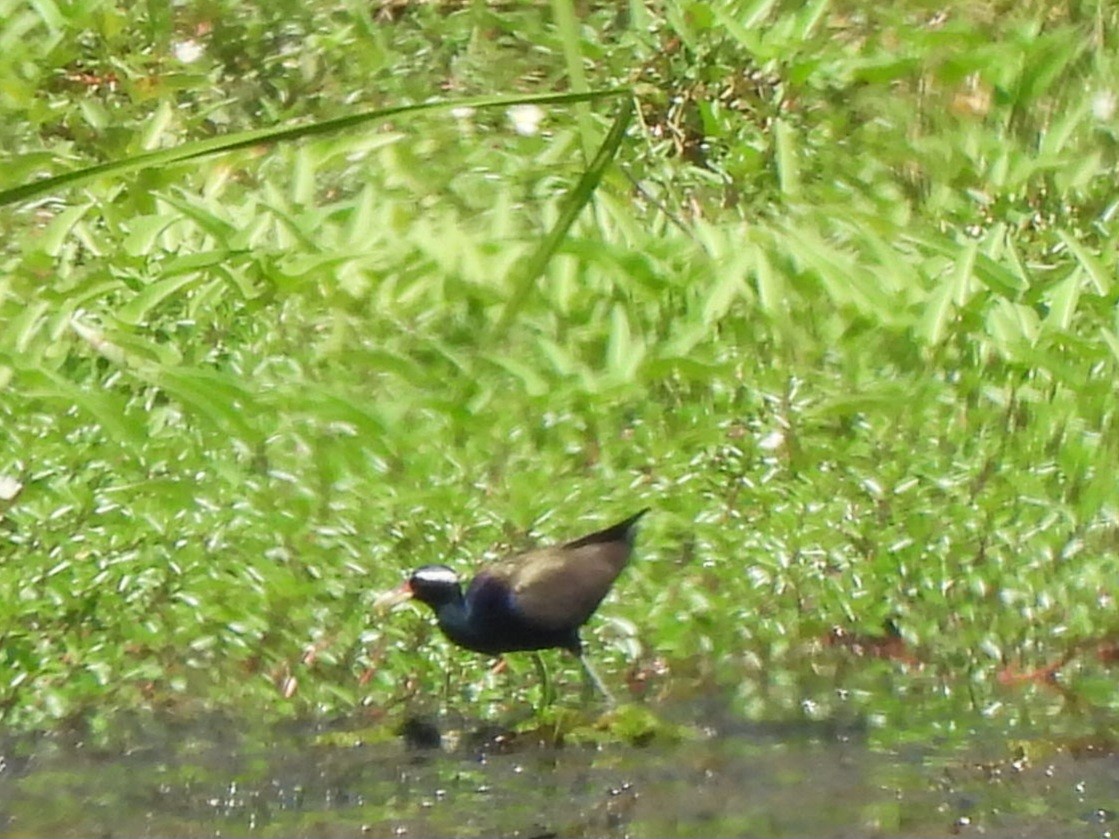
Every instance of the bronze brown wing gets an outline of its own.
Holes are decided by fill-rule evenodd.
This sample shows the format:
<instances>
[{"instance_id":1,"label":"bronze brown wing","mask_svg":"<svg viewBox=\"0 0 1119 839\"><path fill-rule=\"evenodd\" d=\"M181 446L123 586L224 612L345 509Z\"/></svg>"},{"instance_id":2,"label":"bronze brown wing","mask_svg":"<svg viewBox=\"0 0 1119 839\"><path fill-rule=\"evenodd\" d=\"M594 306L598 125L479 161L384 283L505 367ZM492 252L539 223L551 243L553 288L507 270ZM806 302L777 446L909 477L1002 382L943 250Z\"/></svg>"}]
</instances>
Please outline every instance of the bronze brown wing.
<instances>
[{"instance_id":1,"label":"bronze brown wing","mask_svg":"<svg viewBox=\"0 0 1119 839\"><path fill-rule=\"evenodd\" d=\"M502 579L512 592L517 611L542 629L552 631L577 630L587 621L610 591L610 587L629 561L638 520L648 512L646 508L615 525L561 545L534 550L493 563L485 570L488 576Z\"/></svg>"},{"instance_id":2,"label":"bronze brown wing","mask_svg":"<svg viewBox=\"0 0 1119 839\"><path fill-rule=\"evenodd\" d=\"M554 630L576 629L590 618L626 564L632 551L635 524L647 510L643 511L613 526L563 545L536 550L496 563L491 572L504 577L513 592L517 609L525 616L543 628Z\"/></svg>"},{"instance_id":3,"label":"bronze brown wing","mask_svg":"<svg viewBox=\"0 0 1119 839\"><path fill-rule=\"evenodd\" d=\"M510 560L506 573L518 611L542 628L553 630L576 629L588 620L605 596L624 566L630 552L629 546L624 543L610 543L571 548L558 547L539 550Z\"/></svg>"}]
</instances>

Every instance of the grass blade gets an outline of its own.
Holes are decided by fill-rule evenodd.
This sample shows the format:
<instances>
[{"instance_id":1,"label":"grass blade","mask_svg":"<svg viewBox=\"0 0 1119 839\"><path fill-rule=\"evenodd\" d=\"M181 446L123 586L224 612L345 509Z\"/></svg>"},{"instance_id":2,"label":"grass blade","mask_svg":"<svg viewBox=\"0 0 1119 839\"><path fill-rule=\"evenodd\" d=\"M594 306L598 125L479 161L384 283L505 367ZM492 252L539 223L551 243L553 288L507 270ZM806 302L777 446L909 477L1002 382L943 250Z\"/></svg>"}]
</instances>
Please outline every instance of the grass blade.
<instances>
[{"instance_id":1,"label":"grass blade","mask_svg":"<svg viewBox=\"0 0 1119 839\"><path fill-rule=\"evenodd\" d=\"M613 160L625 134L633 113L633 99L626 99L622 105L611 129L604 140L591 164L574 188L565 203L555 224L538 246L521 265L513 284L513 292L496 327L497 332L504 332L523 306L534 286L535 282L557 250L581 211L590 200L607 167Z\"/></svg>"},{"instance_id":2,"label":"grass blade","mask_svg":"<svg viewBox=\"0 0 1119 839\"><path fill-rule=\"evenodd\" d=\"M567 73L570 80L570 90L577 92L585 92L590 90L583 64L582 52L580 48L580 29L576 12L570 0L552 0L553 17L562 43ZM576 106L576 110L585 157L585 161L590 159L593 152L593 127L587 105L582 103Z\"/></svg>"},{"instance_id":3,"label":"grass blade","mask_svg":"<svg viewBox=\"0 0 1119 839\"><path fill-rule=\"evenodd\" d=\"M483 108L502 108L517 104L567 104L585 102L629 93L628 89L617 89L568 93L509 96L487 96L455 100L442 100L384 108L303 125L249 130L225 136L187 143L174 147L136 155L34 181L0 191L0 207L47 194L106 175L116 175L151 167L165 166L184 161L266 144L285 142L338 132L397 115L460 107Z\"/></svg>"}]
</instances>

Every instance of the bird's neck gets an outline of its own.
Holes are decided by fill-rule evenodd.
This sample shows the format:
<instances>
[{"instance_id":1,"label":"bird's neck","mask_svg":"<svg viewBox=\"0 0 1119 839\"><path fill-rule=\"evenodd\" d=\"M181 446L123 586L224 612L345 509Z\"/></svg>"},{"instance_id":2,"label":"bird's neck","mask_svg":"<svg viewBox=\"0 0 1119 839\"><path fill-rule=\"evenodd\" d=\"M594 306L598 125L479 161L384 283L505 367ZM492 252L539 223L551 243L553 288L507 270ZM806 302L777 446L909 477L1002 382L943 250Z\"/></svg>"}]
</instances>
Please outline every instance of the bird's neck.
<instances>
[{"instance_id":1,"label":"bird's neck","mask_svg":"<svg viewBox=\"0 0 1119 839\"><path fill-rule=\"evenodd\" d=\"M439 627L450 640L465 647L472 648L475 632L469 617L469 611L461 594L456 598L440 604L435 610Z\"/></svg>"}]
</instances>

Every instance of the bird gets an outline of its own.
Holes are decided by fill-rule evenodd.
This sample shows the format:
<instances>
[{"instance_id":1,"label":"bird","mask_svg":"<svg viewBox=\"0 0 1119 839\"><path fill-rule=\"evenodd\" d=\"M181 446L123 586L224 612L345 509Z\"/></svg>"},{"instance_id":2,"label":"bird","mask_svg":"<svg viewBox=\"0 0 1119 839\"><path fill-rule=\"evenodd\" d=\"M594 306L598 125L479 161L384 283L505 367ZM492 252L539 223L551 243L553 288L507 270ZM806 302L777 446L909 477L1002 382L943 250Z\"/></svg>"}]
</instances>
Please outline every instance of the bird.
<instances>
[{"instance_id":1,"label":"bird","mask_svg":"<svg viewBox=\"0 0 1119 839\"><path fill-rule=\"evenodd\" d=\"M452 643L472 651L489 655L560 648L572 653L580 662L588 689L593 687L611 701L612 696L584 656L580 630L597 609L628 562L633 549L639 520L650 510L645 508L621 522L568 542L527 551L488 563L472 578L464 594L460 576L446 564L431 564L416 568L402 585L375 598L374 609L380 612L413 598L433 609L440 630ZM543 665L536 658L537 667L543 675Z\"/></svg>"}]
</instances>

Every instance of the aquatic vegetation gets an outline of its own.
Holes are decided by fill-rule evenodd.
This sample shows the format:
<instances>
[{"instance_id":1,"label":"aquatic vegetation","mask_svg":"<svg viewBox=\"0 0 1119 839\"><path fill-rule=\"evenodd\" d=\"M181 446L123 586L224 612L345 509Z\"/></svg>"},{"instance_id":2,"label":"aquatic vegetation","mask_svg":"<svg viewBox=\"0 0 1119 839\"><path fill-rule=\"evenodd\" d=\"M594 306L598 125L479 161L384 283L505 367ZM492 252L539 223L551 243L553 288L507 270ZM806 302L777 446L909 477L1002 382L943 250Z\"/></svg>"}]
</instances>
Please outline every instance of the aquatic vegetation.
<instances>
[{"instance_id":1,"label":"aquatic vegetation","mask_svg":"<svg viewBox=\"0 0 1119 839\"><path fill-rule=\"evenodd\" d=\"M601 608L587 640L611 690L651 704L730 692L743 719L858 720L886 742L961 736L977 718L1008 727L1047 718L1059 737L1110 728L1117 569L1115 364L1114 75L1102 43L1118 26L1110 11L869 8L735 2L589 8L581 25L537 7L388 5L378 13L314 3L175 8L132 16L95 1L19 6L5 21L0 350L0 710L9 728L40 728L132 707L241 709L268 717L359 715L394 725L406 706L465 708L494 716L534 700L536 673L510 659L508 676L436 639L429 618L377 620L372 598L412 567L435 562L458 568L605 523L595 511L654 504L636 562ZM38 193L28 183L98 164L108 167ZM576 681L579 670L558 654L548 659L558 681ZM220 137L266 130L222 155ZM448 106L387 112L439 96Z\"/></svg>"}]
</instances>

